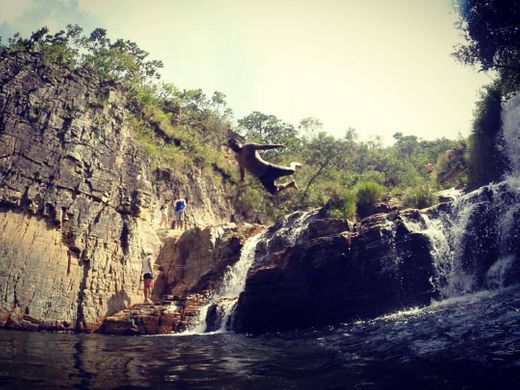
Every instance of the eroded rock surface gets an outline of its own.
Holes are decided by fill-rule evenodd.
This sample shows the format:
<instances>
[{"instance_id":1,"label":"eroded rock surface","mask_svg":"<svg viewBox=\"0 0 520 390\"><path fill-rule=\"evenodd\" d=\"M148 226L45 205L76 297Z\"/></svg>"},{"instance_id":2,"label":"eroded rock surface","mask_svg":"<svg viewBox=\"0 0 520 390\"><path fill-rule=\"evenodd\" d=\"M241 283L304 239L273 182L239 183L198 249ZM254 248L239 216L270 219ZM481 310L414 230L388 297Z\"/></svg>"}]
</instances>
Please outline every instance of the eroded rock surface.
<instances>
[{"instance_id":1,"label":"eroded rock surface","mask_svg":"<svg viewBox=\"0 0 520 390\"><path fill-rule=\"evenodd\" d=\"M197 169L180 172L152 170L148 156L135 140L132 129L132 115L127 111L124 97L115 86L103 83L82 71L44 64L37 54L17 53L1 57L0 67L0 326L23 328L28 321L44 328L92 331L98 328L105 317L141 300L141 255L143 246L152 247L158 254L161 243L155 232L160 220L159 206L165 198L170 199L180 192L190 199L188 213L190 226L220 223L229 219L228 210L232 209L225 197L222 188L205 179Z\"/></svg>"},{"instance_id":2,"label":"eroded rock surface","mask_svg":"<svg viewBox=\"0 0 520 390\"><path fill-rule=\"evenodd\" d=\"M318 211L299 218L299 223L304 224L294 232L296 221L290 221L293 227L283 234L278 234L285 227L278 227L266 236L264 245L258 245L255 265L250 269L244 293L240 297L234 320L234 329L240 332L259 332L274 331L335 323L374 316L404 307L427 304L437 294L431 282L434 271L429 242L425 236L408 230L398 214L379 214L364 220L358 237L350 237L349 225L334 219L323 218ZM283 237L292 236L289 241Z\"/></svg>"}]
</instances>

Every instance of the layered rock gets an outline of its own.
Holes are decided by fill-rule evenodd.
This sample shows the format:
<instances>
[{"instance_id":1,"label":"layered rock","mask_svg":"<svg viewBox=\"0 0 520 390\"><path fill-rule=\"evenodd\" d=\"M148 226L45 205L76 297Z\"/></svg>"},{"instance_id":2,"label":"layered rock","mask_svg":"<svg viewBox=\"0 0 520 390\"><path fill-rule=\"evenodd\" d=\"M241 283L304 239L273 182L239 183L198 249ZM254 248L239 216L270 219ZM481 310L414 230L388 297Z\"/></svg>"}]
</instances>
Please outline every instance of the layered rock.
<instances>
[{"instance_id":1,"label":"layered rock","mask_svg":"<svg viewBox=\"0 0 520 390\"><path fill-rule=\"evenodd\" d=\"M159 206L164 198L172 198L172 191L183 191L191 200L188 211L191 225L222 222L230 218L227 211L231 208L222 188L203 178L202 173L194 169L183 172L152 170L149 157L134 139L130 114L126 109L126 100L115 86L106 84L81 71L45 64L37 54L15 52L0 59L0 225L0 326L23 328L27 322L54 329L95 330L105 317L141 299L141 253L143 246L153 247L158 254L161 243L155 232L160 219Z\"/></svg>"},{"instance_id":2,"label":"layered rock","mask_svg":"<svg viewBox=\"0 0 520 390\"><path fill-rule=\"evenodd\" d=\"M520 181L516 178L510 178L504 182L484 187L455 200L422 210L406 210L374 215L361 221L359 235L353 235L350 226L337 220L324 217L326 210L295 214L272 226L256 250L256 258L247 278L245 290L240 297L234 319L234 330L241 332L263 332L322 325L373 317L407 307L427 305L433 299L452 297L485 289L503 288L520 282Z\"/></svg>"},{"instance_id":3,"label":"layered rock","mask_svg":"<svg viewBox=\"0 0 520 390\"><path fill-rule=\"evenodd\" d=\"M137 304L114 314L105 319L99 331L108 334L133 335L167 334L181 332L187 329L198 321L200 307L206 302L207 297L200 294L190 294L186 297L181 299L168 299L156 304Z\"/></svg>"},{"instance_id":4,"label":"layered rock","mask_svg":"<svg viewBox=\"0 0 520 390\"><path fill-rule=\"evenodd\" d=\"M203 229L198 228L187 231L180 236L166 237L165 242L157 261L158 275L155 280L153 293L155 304L151 305L136 304L105 319L99 331L104 333L127 334L147 334L174 333L195 327L198 323L202 306L208 304L212 294L221 284L225 271L239 260L242 246L246 239L257 231L257 226L228 224L223 226L210 227Z\"/></svg>"},{"instance_id":5,"label":"layered rock","mask_svg":"<svg viewBox=\"0 0 520 390\"><path fill-rule=\"evenodd\" d=\"M255 231L256 227L249 225L238 226L233 223L231 224L209 227L203 229L197 228L187 231L178 238L166 240L156 263L161 271L155 283L154 296L157 300L163 295L185 296L188 292L201 292L218 288L224 272L227 268L237 262L240 256L240 251L246 238Z\"/></svg>"},{"instance_id":6,"label":"layered rock","mask_svg":"<svg viewBox=\"0 0 520 390\"><path fill-rule=\"evenodd\" d=\"M353 237L348 225L338 220L323 218L322 213L314 212L299 220L302 224L296 233L290 231L279 236L280 226L266 236L266 245L258 245L256 262L250 270L244 292L240 297L234 319L234 330L241 332L261 332L300 328L313 325L329 324L374 316L404 307L427 304L437 294L431 282L434 272L430 243L426 236L409 231L398 213L376 215L363 221L359 236ZM297 235L288 242L283 242L283 236Z\"/></svg>"}]
</instances>

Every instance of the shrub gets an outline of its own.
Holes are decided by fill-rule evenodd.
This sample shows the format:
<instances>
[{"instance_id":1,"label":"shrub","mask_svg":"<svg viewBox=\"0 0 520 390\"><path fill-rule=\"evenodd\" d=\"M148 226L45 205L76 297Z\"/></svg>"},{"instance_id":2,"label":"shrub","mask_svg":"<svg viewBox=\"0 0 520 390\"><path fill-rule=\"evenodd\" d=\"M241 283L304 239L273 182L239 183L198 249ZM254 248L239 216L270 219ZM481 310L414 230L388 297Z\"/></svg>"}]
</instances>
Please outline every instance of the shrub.
<instances>
[{"instance_id":1,"label":"shrub","mask_svg":"<svg viewBox=\"0 0 520 390\"><path fill-rule=\"evenodd\" d=\"M383 192L384 188L380 185L374 182L368 181L359 182L356 186L356 200L357 210L358 214L362 217L369 215L372 213L375 205L379 200Z\"/></svg>"},{"instance_id":2,"label":"shrub","mask_svg":"<svg viewBox=\"0 0 520 390\"><path fill-rule=\"evenodd\" d=\"M491 87L487 87L483 92L480 100L474 113L474 119L472 133L470 137L469 160L469 187L473 189L494 181L500 180L505 171L506 166L503 157L497 147L501 128L501 96L499 91L495 88Z\"/></svg>"},{"instance_id":3,"label":"shrub","mask_svg":"<svg viewBox=\"0 0 520 390\"><path fill-rule=\"evenodd\" d=\"M330 206L327 210L327 215L328 217L344 219L351 219L355 216L356 206L356 196L354 191L343 188L336 190L329 202Z\"/></svg>"},{"instance_id":4,"label":"shrub","mask_svg":"<svg viewBox=\"0 0 520 390\"><path fill-rule=\"evenodd\" d=\"M429 207L436 203L437 199L435 194L433 190L429 184L425 183L416 187L409 188L404 192L403 201L403 206L407 207L420 209L424 208Z\"/></svg>"}]
</instances>

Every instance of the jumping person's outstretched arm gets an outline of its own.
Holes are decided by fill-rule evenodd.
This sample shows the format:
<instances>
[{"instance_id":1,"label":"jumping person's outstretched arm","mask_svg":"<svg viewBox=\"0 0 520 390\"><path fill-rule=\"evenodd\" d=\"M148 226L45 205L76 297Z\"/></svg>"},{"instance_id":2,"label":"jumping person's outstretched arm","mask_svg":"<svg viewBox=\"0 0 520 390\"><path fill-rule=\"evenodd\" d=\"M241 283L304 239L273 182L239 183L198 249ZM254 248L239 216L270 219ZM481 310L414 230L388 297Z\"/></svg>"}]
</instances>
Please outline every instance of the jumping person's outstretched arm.
<instances>
[{"instance_id":1,"label":"jumping person's outstretched arm","mask_svg":"<svg viewBox=\"0 0 520 390\"><path fill-rule=\"evenodd\" d=\"M279 144L261 144L251 143L253 144L248 144L250 145L256 150L268 150L272 149L281 148L285 147L285 145Z\"/></svg>"}]
</instances>

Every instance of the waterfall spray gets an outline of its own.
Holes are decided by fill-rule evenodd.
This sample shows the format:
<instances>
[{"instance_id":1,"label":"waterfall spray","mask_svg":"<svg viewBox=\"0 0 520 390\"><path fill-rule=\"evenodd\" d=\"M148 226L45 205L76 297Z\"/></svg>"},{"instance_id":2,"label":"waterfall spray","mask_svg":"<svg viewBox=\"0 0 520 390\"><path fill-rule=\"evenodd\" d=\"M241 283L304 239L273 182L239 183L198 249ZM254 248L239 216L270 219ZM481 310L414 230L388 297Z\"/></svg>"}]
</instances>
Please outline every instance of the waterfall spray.
<instances>
[{"instance_id":1,"label":"waterfall spray","mask_svg":"<svg viewBox=\"0 0 520 390\"><path fill-rule=\"evenodd\" d=\"M199 322L195 328L188 331L190 333L204 333L209 331L220 332L225 332L232 324L234 312L240 294L244 291L248 272L253 264L261 264L271 256L271 245L287 247L294 246L311 217L318 211L316 210L305 212L298 212L285 217L280 221L277 229L268 230L250 237L245 243L241 251L240 259L225 272L220 288L215 292L207 305L201 308Z\"/></svg>"},{"instance_id":2,"label":"waterfall spray","mask_svg":"<svg viewBox=\"0 0 520 390\"><path fill-rule=\"evenodd\" d=\"M520 233L517 221L520 217L520 93L503 106L502 119L503 124L501 148L509 163L509 174L503 182L486 186L460 197L447 207L436 207L420 212L420 224L403 216L403 221L410 231L423 234L429 238L436 275L432 283L444 298L459 296L485 288L501 288L507 285L508 279L514 281L520 267L518 258Z\"/></svg>"},{"instance_id":3,"label":"waterfall spray","mask_svg":"<svg viewBox=\"0 0 520 390\"><path fill-rule=\"evenodd\" d=\"M199 334L208 331L207 320L208 314L212 309L218 312L219 321L216 328L210 329L214 331L225 332L227 323L230 319L239 296L244 289L248 271L255 258L256 248L258 243L263 235L263 233L259 233L247 239L241 251L240 259L232 266L230 266L224 274L221 286L213 295L208 304L201 308L198 325L194 328L189 330L188 333L192 333Z\"/></svg>"},{"instance_id":4,"label":"waterfall spray","mask_svg":"<svg viewBox=\"0 0 520 390\"><path fill-rule=\"evenodd\" d=\"M503 109L501 117L503 125L502 130L503 145L504 151L509 162L510 174L513 177L520 178L520 92L503 105Z\"/></svg>"}]
</instances>

